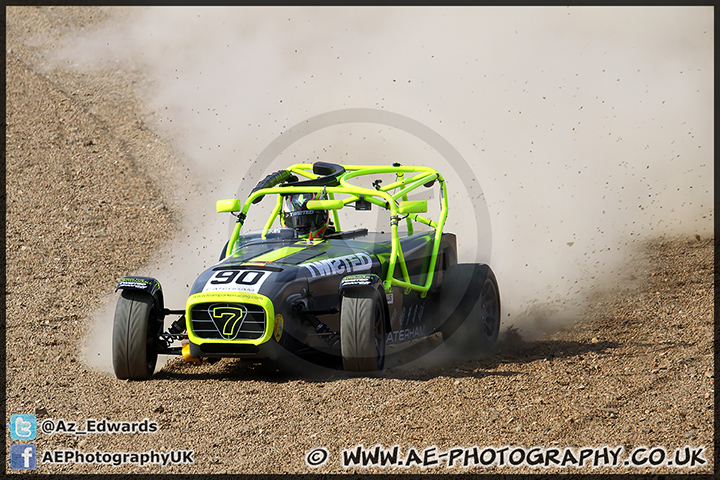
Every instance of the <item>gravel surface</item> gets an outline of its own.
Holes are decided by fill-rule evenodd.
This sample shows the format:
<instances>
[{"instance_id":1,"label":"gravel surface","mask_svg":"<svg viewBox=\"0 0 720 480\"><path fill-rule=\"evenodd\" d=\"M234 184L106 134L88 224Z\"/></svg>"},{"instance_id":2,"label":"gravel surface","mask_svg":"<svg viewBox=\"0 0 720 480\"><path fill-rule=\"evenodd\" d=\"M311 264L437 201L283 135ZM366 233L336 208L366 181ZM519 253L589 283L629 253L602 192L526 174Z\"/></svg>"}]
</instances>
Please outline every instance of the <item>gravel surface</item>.
<instances>
[{"instance_id":1,"label":"gravel surface","mask_svg":"<svg viewBox=\"0 0 720 480\"><path fill-rule=\"evenodd\" d=\"M158 422L158 433L76 436L71 434L37 435L37 451L74 448L86 452L194 450L194 464L175 466L39 465L36 473L363 473L375 470L341 468L340 453L356 445L445 450L459 446L623 447L626 453L637 447L704 447L705 464L692 473L714 472L713 268L714 238L665 238L646 244L620 286L595 297L577 323L541 340L525 341L507 324L497 353L482 361L450 362L444 366L392 367L378 377L349 378L337 373L299 373L226 359L214 364L193 365L173 359L148 382L123 382L86 366L79 347L90 329L95 306L112 292L119 277L133 273L176 232L182 218L178 189L184 173L170 147L145 126L148 113L133 95L133 85L144 80L135 72L107 71L83 74L45 66L43 54L64 33L104 19L109 13L102 8L11 7L7 19L7 347L6 424L13 413L36 413L39 422L47 418L85 423L85 418ZM428 472L555 473L538 467L465 469L439 467ZM331 460L314 471L306 466L305 454L318 445L328 448ZM598 468L591 473L674 473L675 469ZM163 160L164 169L149 171L142 159L148 156ZM389 469L383 473L420 472L420 468ZM6 470L10 473L10 438L8 434Z\"/></svg>"}]
</instances>

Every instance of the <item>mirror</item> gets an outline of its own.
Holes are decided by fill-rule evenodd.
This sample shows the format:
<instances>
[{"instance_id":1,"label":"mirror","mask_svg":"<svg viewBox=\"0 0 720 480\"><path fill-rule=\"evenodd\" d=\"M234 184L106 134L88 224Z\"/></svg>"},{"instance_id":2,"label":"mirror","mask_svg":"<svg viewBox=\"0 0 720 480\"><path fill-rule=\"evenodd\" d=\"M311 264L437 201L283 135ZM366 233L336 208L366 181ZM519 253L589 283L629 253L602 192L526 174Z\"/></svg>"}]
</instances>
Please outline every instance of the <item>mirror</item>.
<instances>
[{"instance_id":1,"label":"mirror","mask_svg":"<svg viewBox=\"0 0 720 480\"><path fill-rule=\"evenodd\" d=\"M239 199L225 199L223 200L218 200L216 203L216 210L218 213L233 212L242 210L242 206Z\"/></svg>"}]
</instances>

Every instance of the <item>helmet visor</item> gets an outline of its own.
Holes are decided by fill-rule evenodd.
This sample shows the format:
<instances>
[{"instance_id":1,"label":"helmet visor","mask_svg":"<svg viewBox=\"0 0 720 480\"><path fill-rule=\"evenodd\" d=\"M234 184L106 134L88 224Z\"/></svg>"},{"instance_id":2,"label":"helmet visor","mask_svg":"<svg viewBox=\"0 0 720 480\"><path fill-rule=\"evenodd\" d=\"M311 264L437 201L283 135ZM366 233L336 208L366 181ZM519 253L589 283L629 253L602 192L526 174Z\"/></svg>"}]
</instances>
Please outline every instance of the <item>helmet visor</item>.
<instances>
[{"instance_id":1,"label":"helmet visor","mask_svg":"<svg viewBox=\"0 0 720 480\"><path fill-rule=\"evenodd\" d=\"M313 200L319 197L320 194L314 193L299 193L295 194L284 196L283 204L283 208L284 212L293 212L307 210L307 203L309 200Z\"/></svg>"}]
</instances>

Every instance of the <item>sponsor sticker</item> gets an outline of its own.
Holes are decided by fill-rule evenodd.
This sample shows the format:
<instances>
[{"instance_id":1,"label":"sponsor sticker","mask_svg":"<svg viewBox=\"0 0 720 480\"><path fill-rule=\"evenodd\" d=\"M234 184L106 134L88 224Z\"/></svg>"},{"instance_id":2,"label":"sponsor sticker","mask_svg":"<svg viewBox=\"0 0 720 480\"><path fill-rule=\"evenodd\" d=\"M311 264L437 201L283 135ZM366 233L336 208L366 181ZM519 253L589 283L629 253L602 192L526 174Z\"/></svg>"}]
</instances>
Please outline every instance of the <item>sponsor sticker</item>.
<instances>
[{"instance_id":1,"label":"sponsor sticker","mask_svg":"<svg viewBox=\"0 0 720 480\"><path fill-rule=\"evenodd\" d=\"M225 291L240 292L257 293L264 282L270 275L271 272L250 270L221 270L214 273L205 285L202 292L212 292Z\"/></svg>"},{"instance_id":2,"label":"sponsor sticker","mask_svg":"<svg viewBox=\"0 0 720 480\"><path fill-rule=\"evenodd\" d=\"M341 282L340 287L341 288L348 286L367 286L372 284L372 278L368 275L350 275L343 278Z\"/></svg>"},{"instance_id":3,"label":"sponsor sticker","mask_svg":"<svg viewBox=\"0 0 720 480\"><path fill-rule=\"evenodd\" d=\"M357 253L331 259L312 262L301 265L307 268L313 277L368 271L372 265L372 259L367 253Z\"/></svg>"},{"instance_id":4,"label":"sponsor sticker","mask_svg":"<svg viewBox=\"0 0 720 480\"><path fill-rule=\"evenodd\" d=\"M386 339L386 344L392 344L405 342L413 340L427 336L426 333L426 329L425 325L421 325L396 331L389 332Z\"/></svg>"},{"instance_id":5,"label":"sponsor sticker","mask_svg":"<svg viewBox=\"0 0 720 480\"><path fill-rule=\"evenodd\" d=\"M284 325L284 320L282 314L277 314L275 317L274 335L275 341L279 342L282 336Z\"/></svg>"}]
</instances>

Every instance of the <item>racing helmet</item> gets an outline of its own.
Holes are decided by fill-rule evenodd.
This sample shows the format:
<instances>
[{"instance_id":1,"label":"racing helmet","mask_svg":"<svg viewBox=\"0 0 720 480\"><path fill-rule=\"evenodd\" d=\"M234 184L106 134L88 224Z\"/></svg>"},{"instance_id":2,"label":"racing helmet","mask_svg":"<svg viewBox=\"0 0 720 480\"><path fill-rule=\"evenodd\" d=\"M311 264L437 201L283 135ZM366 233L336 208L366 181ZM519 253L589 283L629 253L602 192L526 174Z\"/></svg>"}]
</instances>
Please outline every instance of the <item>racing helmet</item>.
<instances>
[{"instance_id":1,"label":"racing helmet","mask_svg":"<svg viewBox=\"0 0 720 480\"><path fill-rule=\"evenodd\" d=\"M295 229L299 236L303 236L310 235L311 238L317 237L323 233L329 224L329 215L327 210L311 210L307 209L307 202L310 200L322 200L327 199L327 195L323 193L296 193L283 196L283 225Z\"/></svg>"}]
</instances>

